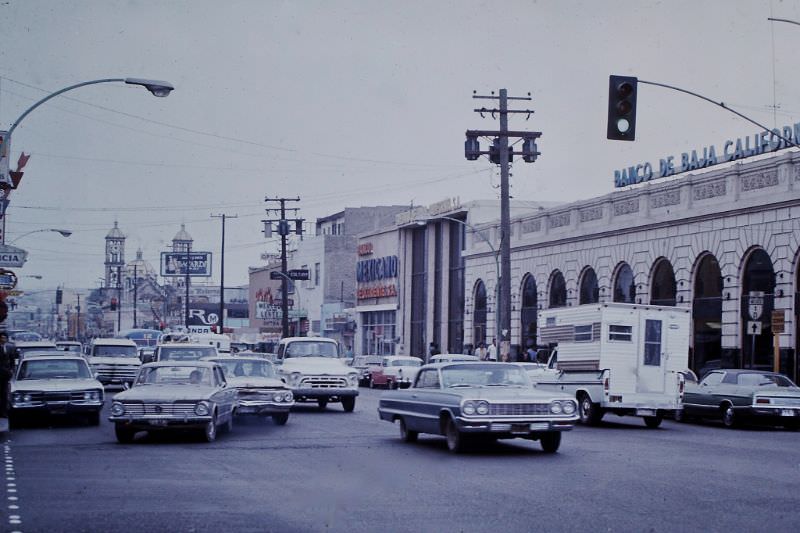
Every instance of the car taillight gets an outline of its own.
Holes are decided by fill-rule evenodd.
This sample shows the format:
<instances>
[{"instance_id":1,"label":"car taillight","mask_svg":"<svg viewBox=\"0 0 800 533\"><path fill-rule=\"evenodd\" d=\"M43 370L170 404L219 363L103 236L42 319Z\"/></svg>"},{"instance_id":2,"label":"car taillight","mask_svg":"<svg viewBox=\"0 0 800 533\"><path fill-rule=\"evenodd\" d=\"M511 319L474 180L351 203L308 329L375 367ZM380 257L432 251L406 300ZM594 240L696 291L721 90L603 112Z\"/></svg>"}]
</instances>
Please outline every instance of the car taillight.
<instances>
[{"instance_id":1,"label":"car taillight","mask_svg":"<svg viewBox=\"0 0 800 533\"><path fill-rule=\"evenodd\" d=\"M603 384L604 390L607 394L608 393L610 388L609 380L609 376L606 376L603 381Z\"/></svg>"},{"instance_id":2,"label":"car taillight","mask_svg":"<svg viewBox=\"0 0 800 533\"><path fill-rule=\"evenodd\" d=\"M756 398L756 404L768 404L770 403L770 399L768 398Z\"/></svg>"}]
</instances>

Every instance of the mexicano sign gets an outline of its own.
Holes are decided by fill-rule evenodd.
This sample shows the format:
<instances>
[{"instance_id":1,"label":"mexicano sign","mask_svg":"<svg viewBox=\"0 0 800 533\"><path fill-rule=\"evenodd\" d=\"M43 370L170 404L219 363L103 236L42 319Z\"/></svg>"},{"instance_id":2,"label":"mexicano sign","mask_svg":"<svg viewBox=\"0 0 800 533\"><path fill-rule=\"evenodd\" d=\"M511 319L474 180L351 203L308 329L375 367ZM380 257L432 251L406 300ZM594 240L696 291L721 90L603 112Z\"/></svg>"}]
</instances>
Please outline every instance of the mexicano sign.
<instances>
[{"instance_id":1,"label":"mexicano sign","mask_svg":"<svg viewBox=\"0 0 800 533\"><path fill-rule=\"evenodd\" d=\"M720 164L776 151L794 146L794 142L800 144L800 123L795 123L792 127L784 126L782 130L776 129L760 132L748 137L725 141L722 150L718 153L714 145L705 147L701 150L694 150L682 153L678 162L673 155L660 160L657 169L651 163L647 162L614 172L614 181L615 187L623 187L673 175L684 172L701 169Z\"/></svg>"},{"instance_id":2,"label":"mexicano sign","mask_svg":"<svg viewBox=\"0 0 800 533\"><path fill-rule=\"evenodd\" d=\"M23 249L7 245L0 244L0 267L14 267L18 268L23 266L27 258L27 251L23 250Z\"/></svg>"}]
</instances>

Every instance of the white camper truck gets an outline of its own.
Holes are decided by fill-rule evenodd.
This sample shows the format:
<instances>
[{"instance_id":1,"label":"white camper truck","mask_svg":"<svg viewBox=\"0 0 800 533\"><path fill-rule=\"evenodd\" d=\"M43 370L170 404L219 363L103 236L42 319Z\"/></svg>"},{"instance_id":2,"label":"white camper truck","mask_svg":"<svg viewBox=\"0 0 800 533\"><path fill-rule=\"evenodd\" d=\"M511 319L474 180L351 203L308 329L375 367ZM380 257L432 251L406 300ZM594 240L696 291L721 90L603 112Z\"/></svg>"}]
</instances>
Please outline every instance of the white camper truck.
<instances>
[{"instance_id":1,"label":"white camper truck","mask_svg":"<svg viewBox=\"0 0 800 533\"><path fill-rule=\"evenodd\" d=\"M598 423L606 412L643 417L647 427L655 428L659 426L665 413L680 410L684 386L681 370L687 369L690 328L689 308L616 303L601 303L540 311L538 323L540 343L558 344L550 357L547 367L532 378L537 388L564 392L578 399L581 422L589 425Z\"/></svg>"}]
</instances>

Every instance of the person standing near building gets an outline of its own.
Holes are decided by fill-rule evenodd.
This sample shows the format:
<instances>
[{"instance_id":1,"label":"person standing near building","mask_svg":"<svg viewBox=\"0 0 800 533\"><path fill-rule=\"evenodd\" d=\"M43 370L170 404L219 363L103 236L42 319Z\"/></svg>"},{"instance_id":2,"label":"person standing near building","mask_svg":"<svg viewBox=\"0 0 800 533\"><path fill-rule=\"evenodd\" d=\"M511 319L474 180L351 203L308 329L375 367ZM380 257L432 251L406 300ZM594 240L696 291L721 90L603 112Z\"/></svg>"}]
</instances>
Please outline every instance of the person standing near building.
<instances>
[{"instance_id":1,"label":"person standing near building","mask_svg":"<svg viewBox=\"0 0 800 533\"><path fill-rule=\"evenodd\" d=\"M482 342L480 343L479 343L475 350L473 354L474 356L478 357L479 360L486 360L487 358L487 351L484 343Z\"/></svg>"},{"instance_id":2,"label":"person standing near building","mask_svg":"<svg viewBox=\"0 0 800 533\"><path fill-rule=\"evenodd\" d=\"M492 341L487 350L487 359L490 361L497 361L497 352L496 339L494 338L493 337Z\"/></svg>"},{"instance_id":3,"label":"person standing near building","mask_svg":"<svg viewBox=\"0 0 800 533\"><path fill-rule=\"evenodd\" d=\"M17 351L15 346L8 342L8 334L3 330L0 334L0 417L4 418L8 418L8 395L9 381L13 373L17 357Z\"/></svg>"}]
</instances>

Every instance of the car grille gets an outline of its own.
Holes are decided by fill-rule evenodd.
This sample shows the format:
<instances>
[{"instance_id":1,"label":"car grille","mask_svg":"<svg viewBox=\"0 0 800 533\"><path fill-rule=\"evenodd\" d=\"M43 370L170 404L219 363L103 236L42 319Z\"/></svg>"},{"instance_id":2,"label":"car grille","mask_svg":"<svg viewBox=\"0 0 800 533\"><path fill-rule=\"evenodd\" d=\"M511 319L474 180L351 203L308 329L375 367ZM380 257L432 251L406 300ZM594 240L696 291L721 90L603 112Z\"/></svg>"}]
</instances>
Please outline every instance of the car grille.
<instances>
[{"instance_id":1,"label":"car grille","mask_svg":"<svg viewBox=\"0 0 800 533\"><path fill-rule=\"evenodd\" d=\"M125 414L133 416L153 415L176 416L193 416L196 403L150 403L146 404L140 403L124 403Z\"/></svg>"},{"instance_id":2,"label":"car grille","mask_svg":"<svg viewBox=\"0 0 800 533\"><path fill-rule=\"evenodd\" d=\"M239 399L260 399L267 394L271 400L273 393L284 390L280 389L269 389L241 388L237 390Z\"/></svg>"},{"instance_id":3,"label":"car grille","mask_svg":"<svg viewBox=\"0 0 800 533\"><path fill-rule=\"evenodd\" d=\"M108 379L111 380L115 379L120 380L133 380L135 377L139 369L139 365L95 365L94 370L97 377L104 380Z\"/></svg>"},{"instance_id":4,"label":"car grille","mask_svg":"<svg viewBox=\"0 0 800 533\"><path fill-rule=\"evenodd\" d=\"M502 416L514 416L537 415L546 415L550 414L550 408L549 404L532 404L510 403L490 403L489 415Z\"/></svg>"},{"instance_id":5,"label":"car grille","mask_svg":"<svg viewBox=\"0 0 800 533\"><path fill-rule=\"evenodd\" d=\"M321 388L342 388L347 387L347 381L344 377L328 376L308 376L310 377L305 377L301 380L300 387Z\"/></svg>"},{"instance_id":6,"label":"car grille","mask_svg":"<svg viewBox=\"0 0 800 533\"><path fill-rule=\"evenodd\" d=\"M47 392L36 392L30 393L31 397L31 402L47 402L70 401L84 401L84 395L86 391L79 391Z\"/></svg>"}]
</instances>

